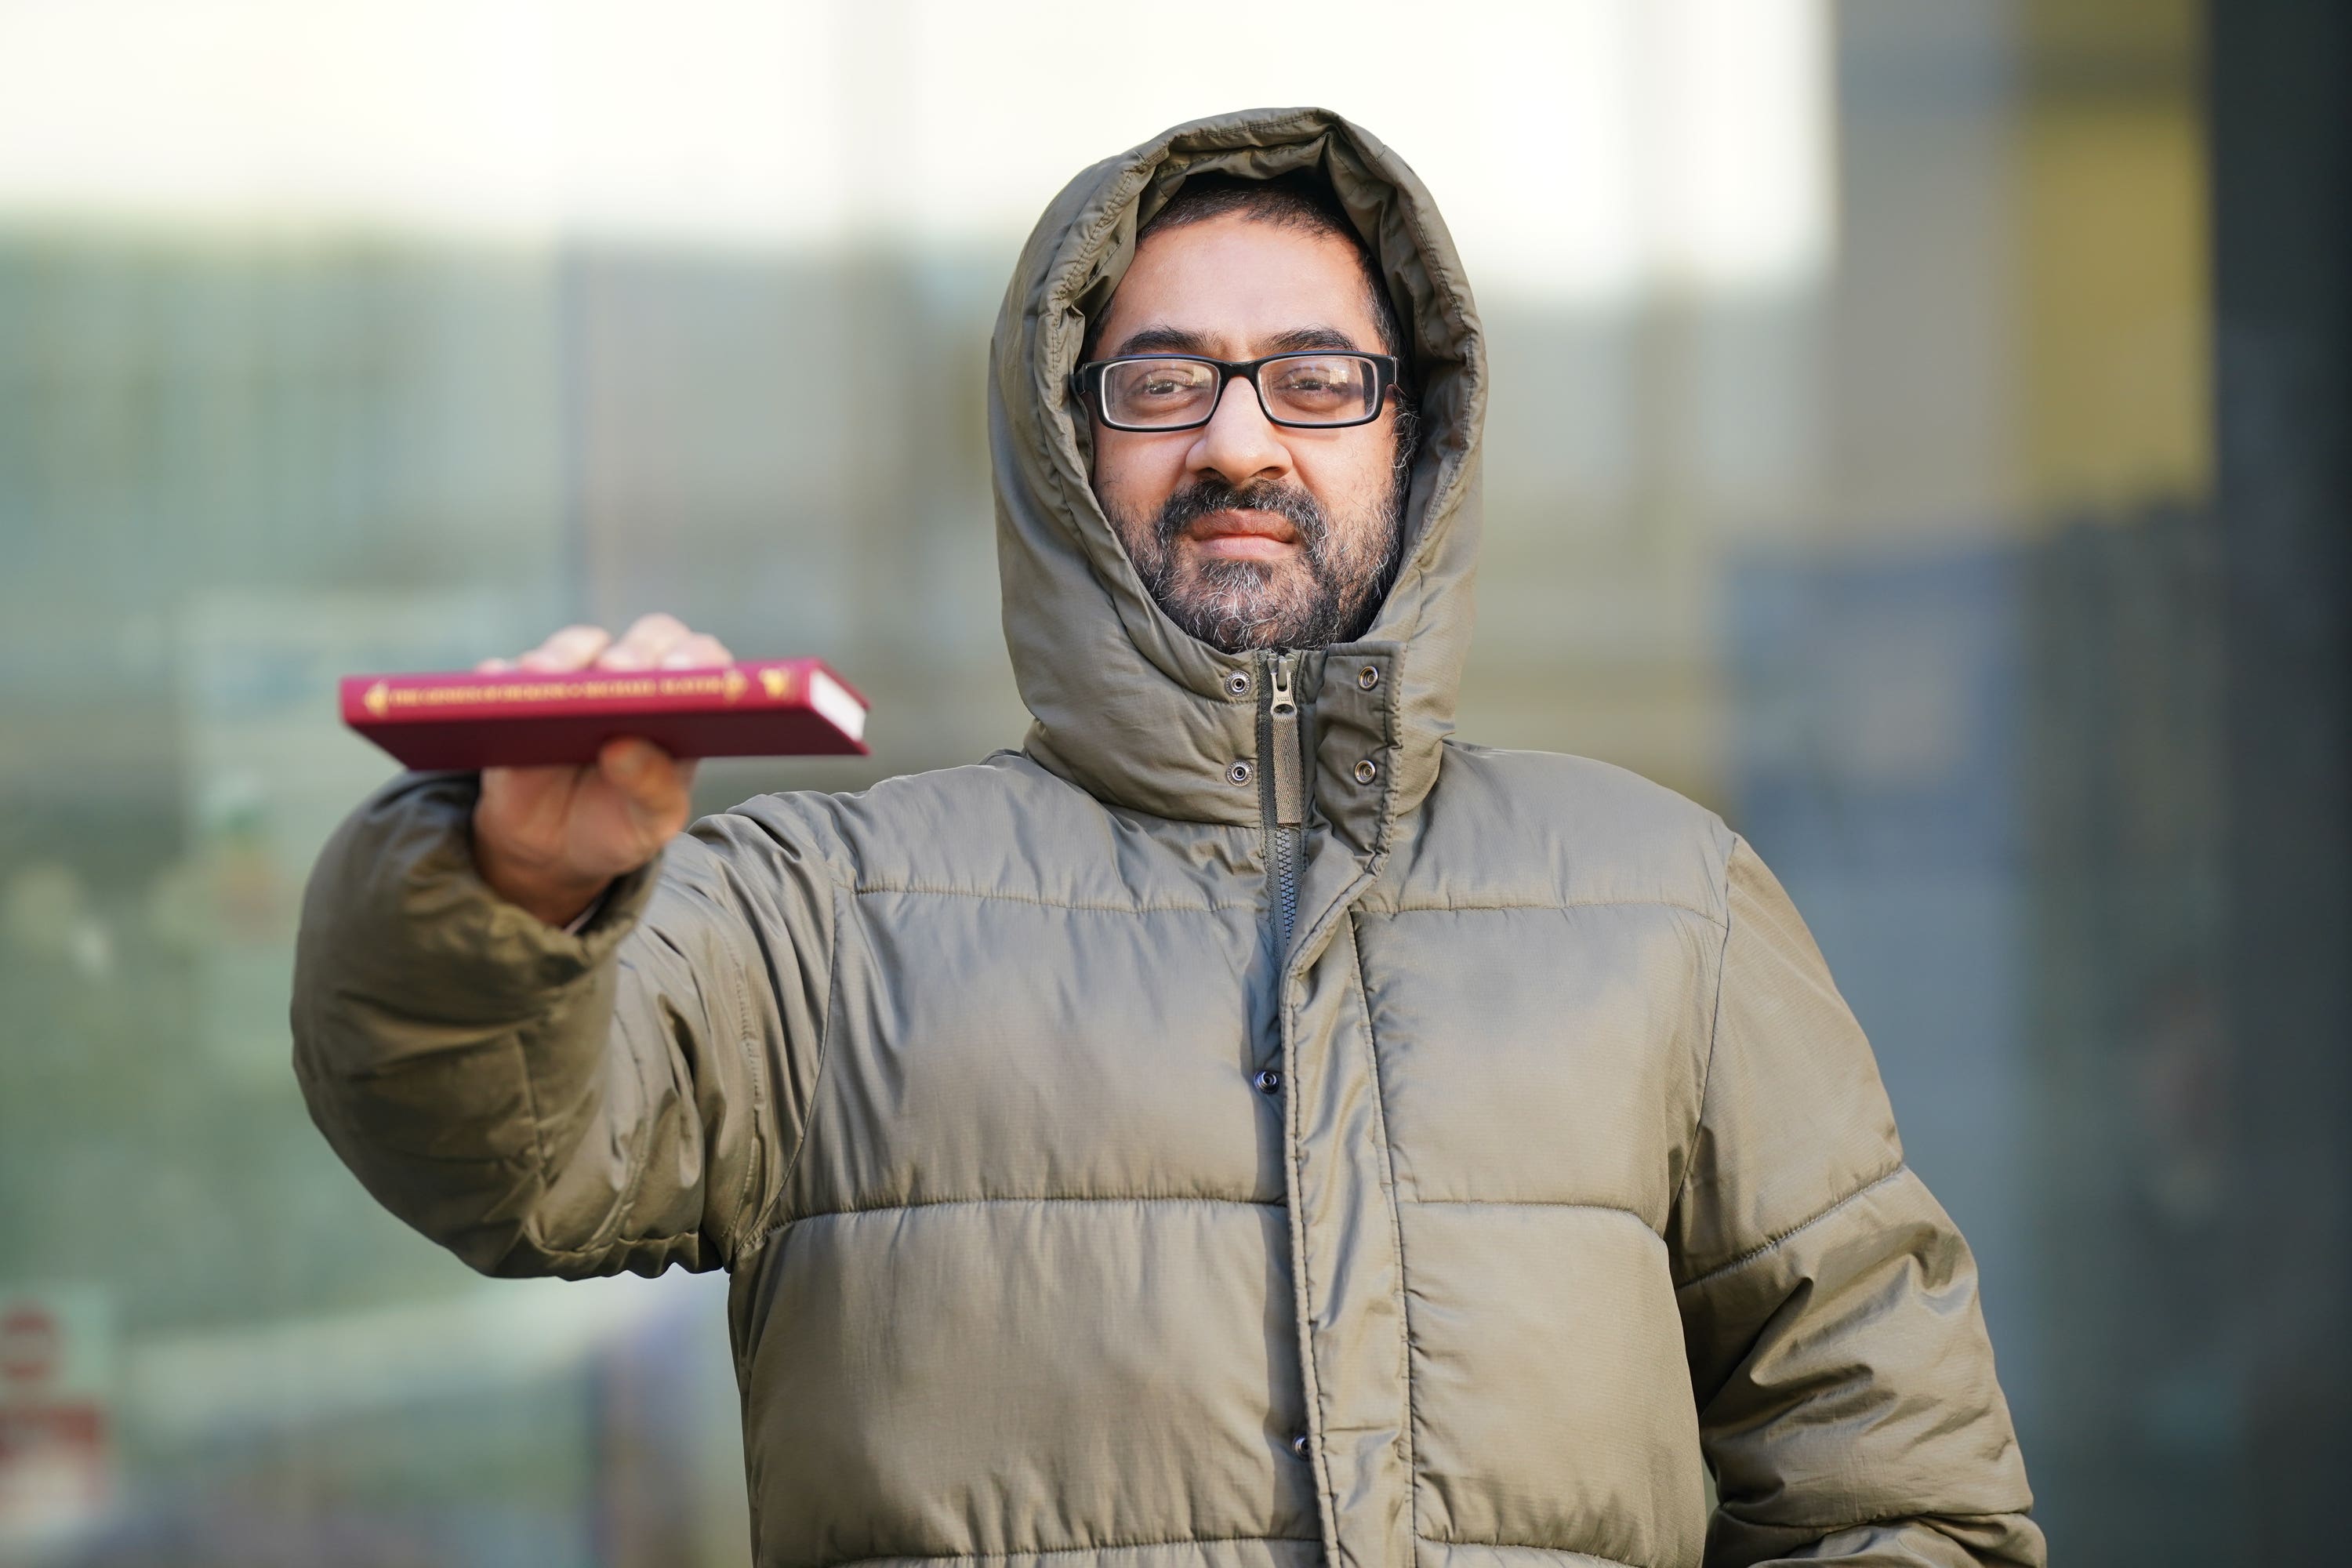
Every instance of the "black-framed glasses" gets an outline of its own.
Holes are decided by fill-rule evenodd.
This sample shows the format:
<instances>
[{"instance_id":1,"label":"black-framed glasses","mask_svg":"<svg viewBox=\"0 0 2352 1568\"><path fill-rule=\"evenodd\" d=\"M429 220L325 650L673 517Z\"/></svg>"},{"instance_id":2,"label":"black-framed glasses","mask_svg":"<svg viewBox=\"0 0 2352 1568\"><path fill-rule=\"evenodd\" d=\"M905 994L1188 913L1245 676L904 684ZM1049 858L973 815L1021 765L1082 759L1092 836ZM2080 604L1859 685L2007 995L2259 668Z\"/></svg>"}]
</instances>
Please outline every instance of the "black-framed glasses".
<instances>
[{"instance_id":1,"label":"black-framed glasses","mask_svg":"<svg viewBox=\"0 0 2352 1568\"><path fill-rule=\"evenodd\" d=\"M1211 421L1225 386L1237 375L1251 382L1268 421L1293 427L1335 428L1369 423L1381 415L1387 391L1397 383L1400 366L1397 356L1342 351L1308 351L1281 353L1242 363L1183 354L1129 355L1082 363L1071 374L1071 390L1107 426L1122 430L1160 432L1196 428Z\"/></svg>"}]
</instances>

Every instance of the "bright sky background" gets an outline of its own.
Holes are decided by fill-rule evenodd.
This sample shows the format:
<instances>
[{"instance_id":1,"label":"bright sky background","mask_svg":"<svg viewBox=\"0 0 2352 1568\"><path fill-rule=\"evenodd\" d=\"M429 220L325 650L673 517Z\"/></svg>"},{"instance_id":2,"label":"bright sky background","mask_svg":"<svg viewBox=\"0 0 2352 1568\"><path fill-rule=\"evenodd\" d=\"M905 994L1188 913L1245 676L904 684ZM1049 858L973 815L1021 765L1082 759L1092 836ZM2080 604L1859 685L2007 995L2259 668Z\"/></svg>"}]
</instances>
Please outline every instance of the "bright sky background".
<instances>
[{"instance_id":1,"label":"bright sky background","mask_svg":"<svg viewBox=\"0 0 2352 1568\"><path fill-rule=\"evenodd\" d=\"M1571 302L1608 302L1666 282L1719 291L1780 288L1812 278L1826 265L1833 219L1829 0L1356 0L1342 8L1155 5L1049 0L0 0L0 226L103 222L268 236L354 229L509 244L606 236L708 247L801 248L882 237L919 243L1013 243L1075 171L1181 121L1229 108L1316 102L1354 118L1404 155L1435 193L1478 284Z\"/></svg>"}]
</instances>

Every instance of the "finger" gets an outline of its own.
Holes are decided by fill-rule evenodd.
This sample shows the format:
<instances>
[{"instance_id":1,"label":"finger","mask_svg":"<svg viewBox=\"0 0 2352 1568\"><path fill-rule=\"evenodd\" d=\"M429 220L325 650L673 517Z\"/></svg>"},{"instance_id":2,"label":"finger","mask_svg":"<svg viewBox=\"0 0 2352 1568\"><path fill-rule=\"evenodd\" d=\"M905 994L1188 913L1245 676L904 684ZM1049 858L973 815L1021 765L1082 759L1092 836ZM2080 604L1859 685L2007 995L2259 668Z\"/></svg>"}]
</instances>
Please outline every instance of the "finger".
<instances>
[{"instance_id":1,"label":"finger","mask_svg":"<svg viewBox=\"0 0 2352 1568\"><path fill-rule=\"evenodd\" d=\"M642 616L633 624L620 640L603 653L598 662L604 668L635 669L657 667L668 651L694 635L677 616L657 611Z\"/></svg>"},{"instance_id":2,"label":"finger","mask_svg":"<svg viewBox=\"0 0 2352 1568\"><path fill-rule=\"evenodd\" d=\"M675 814L686 792L680 779L680 763L656 744L637 737L617 737L599 750L599 768L641 820L656 819Z\"/></svg>"},{"instance_id":3,"label":"finger","mask_svg":"<svg viewBox=\"0 0 2352 1568\"><path fill-rule=\"evenodd\" d=\"M689 787L690 769L688 763L648 743L641 771L621 799L643 845L656 847L681 830L691 817Z\"/></svg>"},{"instance_id":4,"label":"finger","mask_svg":"<svg viewBox=\"0 0 2352 1568\"><path fill-rule=\"evenodd\" d=\"M732 662L727 649L716 637L709 634L694 634L674 647L660 658L660 668L694 668L721 666Z\"/></svg>"},{"instance_id":5,"label":"finger","mask_svg":"<svg viewBox=\"0 0 2352 1568\"><path fill-rule=\"evenodd\" d=\"M476 833L495 836L509 853L542 853L551 830L560 832L560 818L562 803L572 793L571 777L578 770L562 766L491 766L483 767L475 820Z\"/></svg>"},{"instance_id":6,"label":"finger","mask_svg":"<svg viewBox=\"0 0 2352 1568\"><path fill-rule=\"evenodd\" d=\"M586 668L611 642L610 635L599 626L574 624L553 634L537 648L521 655L517 664L520 669L540 672L562 672Z\"/></svg>"}]
</instances>

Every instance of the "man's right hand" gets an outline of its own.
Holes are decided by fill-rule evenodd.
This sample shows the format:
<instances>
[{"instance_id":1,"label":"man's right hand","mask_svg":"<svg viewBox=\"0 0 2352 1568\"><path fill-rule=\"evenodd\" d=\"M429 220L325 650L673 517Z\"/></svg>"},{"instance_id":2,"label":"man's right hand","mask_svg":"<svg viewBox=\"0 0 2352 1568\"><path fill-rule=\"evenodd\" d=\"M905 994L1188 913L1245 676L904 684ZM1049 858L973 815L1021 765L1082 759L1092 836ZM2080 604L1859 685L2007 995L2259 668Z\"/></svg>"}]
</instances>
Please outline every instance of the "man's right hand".
<instances>
[{"instance_id":1,"label":"man's right hand","mask_svg":"<svg viewBox=\"0 0 2352 1568\"><path fill-rule=\"evenodd\" d=\"M688 822L694 760L678 761L647 740L618 736L605 743L593 764L486 767L473 817L473 855L478 872L495 892L551 925L565 925L587 908L613 879L650 861ZM732 656L714 637L691 632L672 616L656 613L638 618L617 642L599 626L568 626L516 659L488 658L476 666L479 671L563 672L591 668L627 670L710 667L732 662Z\"/></svg>"}]
</instances>

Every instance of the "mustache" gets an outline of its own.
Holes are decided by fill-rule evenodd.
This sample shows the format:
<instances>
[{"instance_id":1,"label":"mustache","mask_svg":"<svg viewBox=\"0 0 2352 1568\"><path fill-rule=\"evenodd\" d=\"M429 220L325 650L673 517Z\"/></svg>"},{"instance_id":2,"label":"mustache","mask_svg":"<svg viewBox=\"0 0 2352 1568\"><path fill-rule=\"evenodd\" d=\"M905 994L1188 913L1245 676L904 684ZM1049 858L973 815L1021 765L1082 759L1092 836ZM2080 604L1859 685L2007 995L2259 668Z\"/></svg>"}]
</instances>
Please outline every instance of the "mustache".
<instances>
[{"instance_id":1,"label":"mustache","mask_svg":"<svg viewBox=\"0 0 2352 1568\"><path fill-rule=\"evenodd\" d=\"M1293 525L1308 557L1320 559L1330 526L1320 506L1303 489L1269 483L1255 483L1238 488L1212 476L1199 480L1171 495L1164 504L1155 524L1156 543L1165 552L1192 524L1208 516L1229 510L1256 510L1281 516Z\"/></svg>"}]
</instances>

